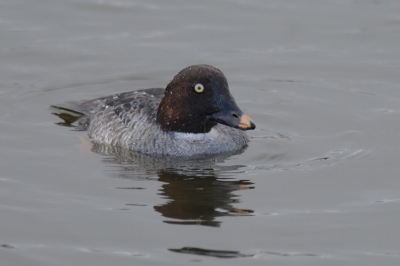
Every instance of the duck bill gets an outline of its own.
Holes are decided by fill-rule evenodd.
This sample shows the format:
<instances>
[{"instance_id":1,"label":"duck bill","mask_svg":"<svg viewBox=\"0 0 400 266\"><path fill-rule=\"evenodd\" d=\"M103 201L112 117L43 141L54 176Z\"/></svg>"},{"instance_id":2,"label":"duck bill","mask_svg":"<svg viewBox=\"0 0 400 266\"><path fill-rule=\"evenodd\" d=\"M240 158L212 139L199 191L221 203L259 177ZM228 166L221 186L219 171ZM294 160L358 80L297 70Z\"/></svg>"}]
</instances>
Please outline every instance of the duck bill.
<instances>
[{"instance_id":1,"label":"duck bill","mask_svg":"<svg viewBox=\"0 0 400 266\"><path fill-rule=\"evenodd\" d=\"M222 111L214 114L209 118L218 123L235 128L246 130L252 130L256 127L254 122L248 116L243 113L237 105L234 100L224 101L221 103L222 107Z\"/></svg>"},{"instance_id":2,"label":"duck bill","mask_svg":"<svg viewBox=\"0 0 400 266\"><path fill-rule=\"evenodd\" d=\"M243 114L240 118L239 128L243 130L254 130L256 126L255 127L255 123L251 120L251 118L246 115Z\"/></svg>"}]
</instances>

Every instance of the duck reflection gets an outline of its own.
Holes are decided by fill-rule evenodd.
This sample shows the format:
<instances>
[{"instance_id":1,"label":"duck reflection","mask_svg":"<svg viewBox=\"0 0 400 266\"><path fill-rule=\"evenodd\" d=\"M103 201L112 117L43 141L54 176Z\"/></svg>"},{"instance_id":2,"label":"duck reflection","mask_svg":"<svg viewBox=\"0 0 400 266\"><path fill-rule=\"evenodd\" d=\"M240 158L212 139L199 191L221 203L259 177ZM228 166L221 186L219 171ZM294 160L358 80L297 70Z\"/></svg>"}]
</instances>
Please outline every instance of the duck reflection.
<instances>
[{"instance_id":1,"label":"duck reflection","mask_svg":"<svg viewBox=\"0 0 400 266\"><path fill-rule=\"evenodd\" d=\"M249 210L233 208L232 204L239 202L236 195L232 194L236 190L251 188L252 183L245 180L234 181L222 180L218 180L215 176L199 177L187 175L181 175L165 171L160 171L158 180L165 183L162 187L159 194L168 199L167 203L154 207L155 210L161 213L165 217L179 219L182 221L166 221L164 222L175 224L199 224L213 226L219 226L220 222L214 221L216 217L231 215L245 215L253 212Z\"/></svg>"},{"instance_id":2,"label":"duck reflection","mask_svg":"<svg viewBox=\"0 0 400 266\"><path fill-rule=\"evenodd\" d=\"M150 173L158 176L157 180L164 183L161 187L159 194L167 200L165 204L154 206L154 209L165 217L170 219L163 222L174 224L194 224L210 226L220 226L221 222L216 220L217 217L226 216L238 216L251 215L252 210L235 208L233 205L239 202L238 196L233 193L237 190L252 189L253 183L247 180L236 180L230 176L239 172L243 165L225 166L216 165L216 162L221 163L229 156L215 158L210 158L199 160L192 160L186 161L170 159L161 159L103 144L95 143L92 150L100 154L113 156L105 159L105 162L121 165L120 171L113 171L113 176L117 175L119 178L140 179L148 179Z\"/></svg>"}]
</instances>

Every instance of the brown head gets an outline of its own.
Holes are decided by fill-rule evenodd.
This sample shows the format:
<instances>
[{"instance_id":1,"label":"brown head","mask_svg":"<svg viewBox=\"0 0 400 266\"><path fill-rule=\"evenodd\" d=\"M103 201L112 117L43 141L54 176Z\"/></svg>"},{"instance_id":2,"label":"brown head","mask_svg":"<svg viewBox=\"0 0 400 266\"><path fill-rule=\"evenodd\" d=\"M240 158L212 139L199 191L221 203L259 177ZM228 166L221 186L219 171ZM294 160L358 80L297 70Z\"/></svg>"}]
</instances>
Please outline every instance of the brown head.
<instances>
[{"instance_id":1,"label":"brown head","mask_svg":"<svg viewBox=\"0 0 400 266\"><path fill-rule=\"evenodd\" d=\"M216 123L220 123L231 127L238 128L243 130L254 129L255 125L250 118L241 111L230 93L227 81L223 73L218 69L208 65L194 65L186 68L179 72L168 85L165 91L165 95L160 103L157 114L157 120L163 130L170 131L192 133L202 133L209 132Z\"/></svg>"}]
</instances>

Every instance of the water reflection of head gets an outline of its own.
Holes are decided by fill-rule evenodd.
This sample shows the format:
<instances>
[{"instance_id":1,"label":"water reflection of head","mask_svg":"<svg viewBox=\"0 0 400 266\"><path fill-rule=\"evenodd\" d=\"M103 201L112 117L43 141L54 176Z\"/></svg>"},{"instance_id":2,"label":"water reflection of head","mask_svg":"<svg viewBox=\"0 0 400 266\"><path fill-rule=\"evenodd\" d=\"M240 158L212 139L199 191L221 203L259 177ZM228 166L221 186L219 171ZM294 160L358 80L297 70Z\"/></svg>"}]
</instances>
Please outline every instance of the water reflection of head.
<instances>
[{"instance_id":1,"label":"water reflection of head","mask_svg":"<svg viewBox=\"0 0 400 266\"><path fill-rule=\"evenodd\" d=\"M165 183L160 190L160 194L169 200L164 204L153 207L165 217L171 218L179 220L170 220L164 222L174 224L198 224L212 226L219 226L221 222L215 221L215 218L222 216L246 215L253 211L234 208L233 204L239 201L233 192L240 189L251 188L252 183L246 180L237 180L219 179L215 176L211 175L201 177L194 175L187 175L166 171L160 171L158 180Z\"/></svg>"}]
</instances>

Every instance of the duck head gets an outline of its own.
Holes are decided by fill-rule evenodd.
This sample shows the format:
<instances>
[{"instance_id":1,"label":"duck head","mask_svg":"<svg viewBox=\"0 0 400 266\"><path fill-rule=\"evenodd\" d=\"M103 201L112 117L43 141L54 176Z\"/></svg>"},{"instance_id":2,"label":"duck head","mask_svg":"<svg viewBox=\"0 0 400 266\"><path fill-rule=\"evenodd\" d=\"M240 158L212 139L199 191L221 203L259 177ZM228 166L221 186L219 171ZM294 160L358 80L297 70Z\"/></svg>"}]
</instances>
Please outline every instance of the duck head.
<instances>
[{"instance_id":1,"label":"duck head","mask_svg":"<svg viewBox=\"0 0 400 266\"><path fill-rule=\"evenodd\" d=\"M165 90L165 94L158 108L157 116L157 120L161 127L165 131L170 131L190 133L205 133L210 131L212 127L219 123L227 126L244 130L256 129L253 121L240 110L230 92L226 78L220 70L214 67L207 65L194 65L181 70L168 85Z\"/></svg>"}]
</instances>

